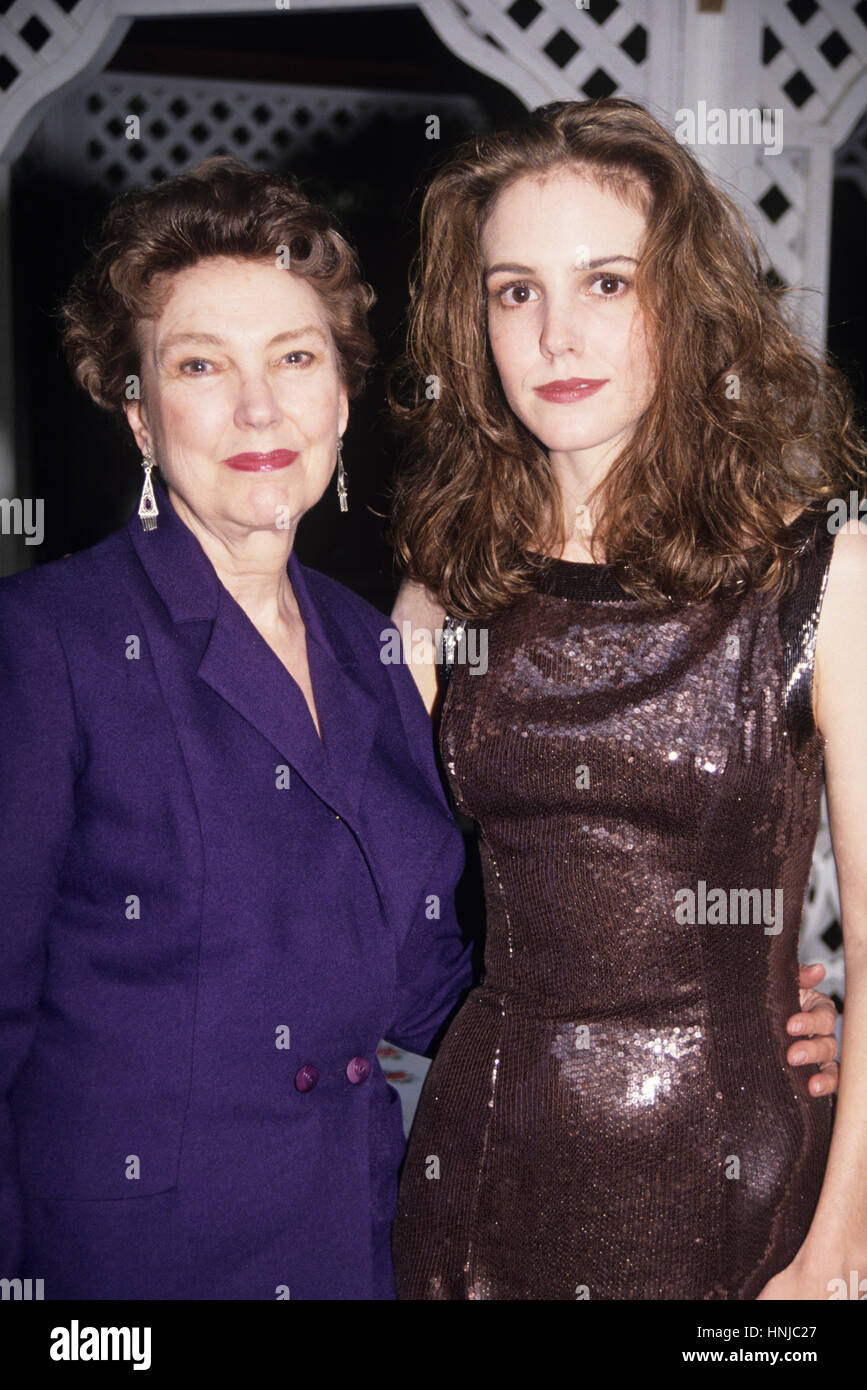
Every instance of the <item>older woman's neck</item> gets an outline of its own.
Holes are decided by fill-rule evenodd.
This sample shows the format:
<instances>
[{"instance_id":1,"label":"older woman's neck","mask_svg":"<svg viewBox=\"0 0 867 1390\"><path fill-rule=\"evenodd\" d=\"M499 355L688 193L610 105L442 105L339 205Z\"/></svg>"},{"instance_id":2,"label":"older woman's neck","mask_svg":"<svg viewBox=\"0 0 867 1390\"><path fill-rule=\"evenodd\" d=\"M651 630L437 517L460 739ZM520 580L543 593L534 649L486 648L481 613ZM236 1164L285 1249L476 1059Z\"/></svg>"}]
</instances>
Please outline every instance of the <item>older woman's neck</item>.
<instances>
[{"instance_id":1,"label":"older woman's neck","mask_svg":"<svg viewBox=\"0 0 867 1390\"><path fill-rule=\"evenodd\" d=\"M287 573L287 564L292 548L296 528L282 530L275 528L255 529L206 521L192 513L179 498L172 498L175 509L182 520L195 535L212 564L221 582L259 630L276 630L279 626L300 616Z\"/></svg>"}]
</instances>

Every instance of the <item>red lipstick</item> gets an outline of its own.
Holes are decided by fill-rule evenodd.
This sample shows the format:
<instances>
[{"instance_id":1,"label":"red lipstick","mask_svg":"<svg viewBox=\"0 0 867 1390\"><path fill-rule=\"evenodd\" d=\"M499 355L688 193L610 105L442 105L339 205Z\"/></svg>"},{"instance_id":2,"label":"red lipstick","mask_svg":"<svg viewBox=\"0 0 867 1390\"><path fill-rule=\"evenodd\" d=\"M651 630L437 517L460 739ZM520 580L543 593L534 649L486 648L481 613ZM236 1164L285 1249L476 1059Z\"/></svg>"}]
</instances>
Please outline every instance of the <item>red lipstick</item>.
<instances>
[{"instance_id":1,"label":"red lipstick","mask_svg":"<svg viewBox=\"0 0 867 1390\"><path fill-rule=\"evenodd\" d=\"M257 472L271 472L285 467L292 463L298 457L298 453L285 450L276 450L268 453L250 452L238 454L223 461L230 467L236 471Z\"/></svg>"},{"instance_id":2,"label":"red lipstick","mask_svg":"<svg viewBox=\"0 0 867 1390\"><path fill-rule=\"evenodd\" d=\"M574 378L566 380L558 380L552 381L542 386L533 388L535 393L546 400L557 403L570 403L578 401L594 394L606 384L607 379L593 379Z\"/></svg>"}]
</instances>

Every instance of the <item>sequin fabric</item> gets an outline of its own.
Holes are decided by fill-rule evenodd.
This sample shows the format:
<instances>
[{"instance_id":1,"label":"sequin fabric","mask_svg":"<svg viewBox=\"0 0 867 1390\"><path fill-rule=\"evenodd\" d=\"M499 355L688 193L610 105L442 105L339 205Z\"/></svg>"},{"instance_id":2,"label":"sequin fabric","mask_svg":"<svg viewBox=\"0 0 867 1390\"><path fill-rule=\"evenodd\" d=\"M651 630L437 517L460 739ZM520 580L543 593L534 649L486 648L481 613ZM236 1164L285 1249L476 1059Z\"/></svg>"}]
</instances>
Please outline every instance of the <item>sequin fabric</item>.
<instances>
[{"instance_id":1,"label":"sequin fabric","mask_svg":"<svg viewBox=\"0 0 867 1390\"><path fill-rule=\"evenodd\" d=\"M460 1010L433 1063L420 1102L402 1177L393 1241L398 1297L406 1299L752 1299L803 1243L818 1198L830 1139L833 1101L807 1093L814 1067L791 1068L785 1022L798 1008L798 936L823 790L823 741L812 721L810 697L814 643L832 542L822 516L805 511L790 528L798 559L798 585L780 601L754 591L722 600L659 610L624 593L609 567L554 560L533 593L488 622L488 670L479 675L457 661L447 686L439 743L457 808L478 822L487 918L484 977Z\"/></svg>"}]
</instances>

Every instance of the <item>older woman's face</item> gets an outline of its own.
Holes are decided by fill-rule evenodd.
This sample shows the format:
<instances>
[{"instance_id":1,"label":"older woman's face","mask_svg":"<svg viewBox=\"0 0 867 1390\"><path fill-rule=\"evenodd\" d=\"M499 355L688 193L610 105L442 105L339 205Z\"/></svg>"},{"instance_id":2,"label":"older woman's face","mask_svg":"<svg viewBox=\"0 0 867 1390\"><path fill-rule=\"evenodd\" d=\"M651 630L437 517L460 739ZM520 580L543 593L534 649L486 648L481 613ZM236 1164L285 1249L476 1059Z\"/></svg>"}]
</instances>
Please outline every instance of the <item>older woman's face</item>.
<instances>
[{"instance_id":1,"label":"older woman's face","mask_svg":"<svg viewBox=\"0 0 867 1390\"><path fill-rule=\"evenodd\" d=\"M142 402L133 402L126 410L140 446L147 438L168 486L206 527L240 532L277 527L293 535L299 518L321 498L335 466L337 440L345 428L348 414L347 394L339 376L336 350L320 298L309 282L272 263L219 257L205 260L172 276L170 295L158 318L138 324L142 358Z\"/></svg>"},{"instance_id":2,"label":"older woman's face","mask_svg":"<svg viewBox=\"0 0 867 1390\"><path fill-rule=\"evenodd\" d=\"M578 172L565 171L539 181L525 176L498 195L480 238L488 301L489 339L505 395L513 411L549 451L579 454L592 466L612 457L629 436L652 396L654 373L632 280L646 226L642 213Z\"/></svg>"}]
</instances>

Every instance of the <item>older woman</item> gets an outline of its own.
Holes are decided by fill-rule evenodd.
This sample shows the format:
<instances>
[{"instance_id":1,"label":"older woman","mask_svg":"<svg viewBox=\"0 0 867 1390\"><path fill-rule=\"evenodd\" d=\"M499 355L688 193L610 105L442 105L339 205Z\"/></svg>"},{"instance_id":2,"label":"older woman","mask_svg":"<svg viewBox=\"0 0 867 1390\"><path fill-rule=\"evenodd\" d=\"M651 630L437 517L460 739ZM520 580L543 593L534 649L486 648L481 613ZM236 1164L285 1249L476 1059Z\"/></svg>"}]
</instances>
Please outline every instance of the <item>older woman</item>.
<instances>
[{"instance_id":1,"label":"older woman","mask_svg":"<svg viewBox=\"0 0 867 1390\"><path fill-rule=\"evenodd\" d=\"M383 615L338 584L300 564L292 547L300 519L323 496L372 346L364 321L369 298L349 247L289 181L219 158L161 186L125 197L109 213L100 244L65 305L67 348L78 378L101 406L124 409L147 468L140 514L96 548L0 584L0 786L2 1152L0 1275L43 1278L46 1298L325 1299L393 1298L389 1237L403 1139L399 1101L375 1058L382 1035L423 1051L470 979L452 903L464 851L436 773L429 720L407 667L380 661Z\"/></svg>"}]
</instances>

